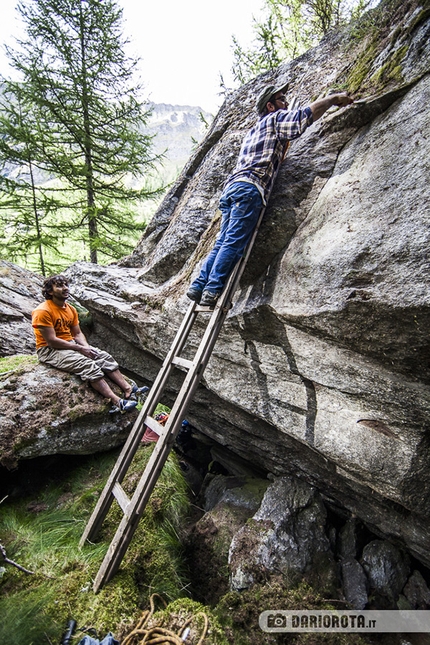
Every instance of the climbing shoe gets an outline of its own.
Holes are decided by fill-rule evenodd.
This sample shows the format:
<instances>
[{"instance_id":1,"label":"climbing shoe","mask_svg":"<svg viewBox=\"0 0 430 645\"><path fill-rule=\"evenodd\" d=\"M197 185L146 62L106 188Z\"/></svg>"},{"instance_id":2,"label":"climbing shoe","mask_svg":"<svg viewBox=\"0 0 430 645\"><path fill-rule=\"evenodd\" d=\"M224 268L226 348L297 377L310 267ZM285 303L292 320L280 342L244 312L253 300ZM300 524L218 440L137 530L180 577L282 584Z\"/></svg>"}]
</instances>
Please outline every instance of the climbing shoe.
<instances>
[{"instance_id":1,"label":"climbing shoe","mask_svg":"<svg viewBox=\"0 0 430 645\"><path fill-rule=\"evenodd\" d=\"M201 306L205 306L213 309L215 306L220 294L216 292L211 292L207 290L203 291L200 303Z\"/></svg>"},{"instance_id":2,"label":"climbing shoe","mask_svg":"<svg viewBox=\"0 0 430 645\"><path fill-rule=\"evenodd\" d=\"M127 400L134 400L134 401L142 399L144 394L145 394L149 391L149 387L145 386L141 387L138 387L136 383L132 382L131 384L132 386L132 390Z\"/></svg>"},{"instance_id":3,"label":"climbing shoe","mask_svg":"<svg viewBox=\"0 0 430 645\"><path fill-rule=\"evenodd\" d=\"M131 411L137 406L137 401L132 400L128 399L120 399L118 405L120 412L123 413Z\"/></svg>"},{"instance_id":4,"label":"climbing shoe","mask_svg":"<svg viewBox=\"0 0 430 645\"><path fill-rule=\"evenodd\" d=\"M195 287L190 287L186 295L189 299L194 301L198 304L199 304L202 296L202 290L199 289Z\"/></svg>"},{"instance_id":5,"label":"climbing shoe","mask_svg":"<svg viewBox=\"0 0 430 645\"><path fill-rule=\"evenodd\" d=\"M109 413L112 414L119 412L122 414L129 412L135 409L138 403L137 401L128 399L120 399L117 405L115 405L110 409Z\"/></svg>"}]
</instances>

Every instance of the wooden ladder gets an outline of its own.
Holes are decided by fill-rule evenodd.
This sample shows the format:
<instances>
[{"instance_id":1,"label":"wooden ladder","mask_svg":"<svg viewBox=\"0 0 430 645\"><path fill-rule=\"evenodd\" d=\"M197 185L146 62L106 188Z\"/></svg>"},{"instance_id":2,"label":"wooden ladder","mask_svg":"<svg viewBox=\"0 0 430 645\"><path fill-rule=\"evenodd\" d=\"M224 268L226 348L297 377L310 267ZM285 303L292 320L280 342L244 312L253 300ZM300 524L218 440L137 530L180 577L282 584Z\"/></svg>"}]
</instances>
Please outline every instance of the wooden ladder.
<instances>
[{"instance_id":1,"label":"wooden ladder","mask_svg":"<svg viewBox=\"0 0 430 645\"><path fill-rule=\"evenodd\" d=\"M191 302L174 340L143 405L139 415L110 475L79 542L82 547L87 540L94 541L115 498L123 513L123 517L107 551L94 582L93 589L96 593L112 578L118 569L134 534L147 503L170 452L192 399L208 362L226 316L231 306L232 297L237 287L255 240L265 209L263 207L258 222L244 256L238 261L213 311L207 307ZM146 426L157 433L159 438L131 499L127 495L121 484L141 443ZM173 368L185 369L187 373L164 427L158 423L152 416L160 400ZM194 357L191 361L180 356L198 315L210 312L211 316Z\"/></svg>"},{"instance_id":2,"label":"wooden ladder","mask_svg":"<svg viewBox=\"0 0 430 645\"><path fill-rule=\"evenodd\" d=\"M254 232L242 258L237 262L213 311L191 302L169 351L147 397L140 413L121 452L87 525L80 541L82 547L87 540L94 541L115 498L123 513L123 517L111 542L94 582L93 589L96 593L112 578L118 569L129 545L148 501L170 452L192 399L201 379L227 314L232 305L232 298L236 290L254 244L266 207L261 210ZM121 484L140 445L146 426L158 434L159 438L131 499L126 494ZM187 373L164 427L151 416L159 403L170 374L174 368L186 369ZM199 313L212 313L193 360L182 358L181 353ZM298 100L294 99L291 109L296 109ZM287 143L284 158L289 147Z\"/></svg>"}]
</instances>

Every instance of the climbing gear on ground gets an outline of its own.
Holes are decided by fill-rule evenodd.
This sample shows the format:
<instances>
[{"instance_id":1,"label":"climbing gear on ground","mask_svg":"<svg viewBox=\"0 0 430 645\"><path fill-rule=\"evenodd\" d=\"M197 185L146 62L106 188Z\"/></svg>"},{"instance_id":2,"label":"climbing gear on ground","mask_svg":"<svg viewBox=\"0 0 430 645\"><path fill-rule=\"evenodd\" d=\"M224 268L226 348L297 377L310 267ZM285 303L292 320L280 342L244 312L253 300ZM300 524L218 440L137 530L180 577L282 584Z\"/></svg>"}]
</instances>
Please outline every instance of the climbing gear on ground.
<instances>
[{"instance_id":1,"label":"climbing gear on ground","mask_svg":"<svg viewBox=\"0 0 430 645\"><path fill-rule=\"evenodd\" d=\"M181 447L185 447L192 439L192 427L190 423L186 420L184 420L181 425L179 432L176 438L176 445Z\"/></svg>"},{"instance_id":2,"label":"climbing gear on ground","mask_svg":"<svg viewBox=\"0 0 430 645\"><path fill-rule=\"evenodd\" d=\"M159 435L148 427L147 427L141 441L142 445L149 445L153 443L158 441ZM162 412L157 414L154 418L160 425L164 426L169 417L167 413Z\"/></svg>"},{"instance_id":3,"label":"climbing gear on ground","mask_svg":"<svg viewBox=\"0 0 430 645\"><path fill-rule=\"evenodd\" d=\"M113 414L119 412L122 414L129 412L135 409L138 404L137 400L124 399L120 399L117 405L114 405L109 411L110 414Z\"/></svg>"},{"instance_id":4,"label":"climbing gear on ground","mask_svg":"<svg viewBox=\"0 0 430 645\"><path fill-rule=\"evenodd\" d=\"M61 645L70 645L73 634L76 628L77 623L74 619L70 619L68 622L67 627L65 633L64 633L61 641Z\"/></svg>"},{"instance_id":5,"label":"climbing gear on ground","mask_svg":"<svg viewBox=\"0 0 430 645\"><path fill-rule=\"evenodd\" d=\"M186 295L191 300L199 304L202 296L202 292L201 290L194 287L190 287Z\"/></svg>"},{"instance_id":6,"label":"climbing gear on ground","mask_svg":"<svg viewBox=\"0 0 430 645\"><path fill-rule=\"evenodd\" d=\"M162 425L164 425L168 419L170 415L164 412L160 412L162 413L159 413L154 417L156 421L157 421Z\"/></svg>"},{"instance_id":7,"label":"climbing gear on ground","mask_svg":"<svg viewBox=\"0 0 430 645\"><path fill-rule=\"evenodd\" d=\"M110 631L102 641L93 638L87 635L79 641L78 645L120 645L119 641L115 640L115 639Z\"/></svg>"},{"instance_id":8,"label":"climbing gear on ground","mask_svg":"<svg viewBox=\"0 0 430 645\"><path fill-rule=\"evenodd\" d=\"M203 612L199 612L185 621L176 634L167 628L159 626L148 627L148 624L154 613L155 609L154 598L159 598L166 609L167 605L163 598L157 594L153 594L150 598L150 610L145 610L137 626L121 641L121 645L170 645L183 645L187 641L193 621L200 617L203 619L203 628L199 639L195 645L202 645L208 630L209 623L207 615Z\"/></svg>"},{"instance_id":9,"label":"climbing gear on ground","mask_svg":"<svg viewBox=\"0 0 430 645\"><path fill-rule=\"evenodd\" d=\"M214 308L219 298L220 293L209 292L211 291L205 290L204 290L200 301L200 305L203 307L207 307Z\"/></svg>"},{"instance_id":10,"label":"climbing gear on ground","mask_svg":"<svg viewBox=\"0 0 430 645\"><path fill-rule=\"evenodd\" d=\"M144 435L141 440L141 444L144 445L151 445L159 440L159 436L149 428L147 428Z\"/></svg>"}]
</instances>

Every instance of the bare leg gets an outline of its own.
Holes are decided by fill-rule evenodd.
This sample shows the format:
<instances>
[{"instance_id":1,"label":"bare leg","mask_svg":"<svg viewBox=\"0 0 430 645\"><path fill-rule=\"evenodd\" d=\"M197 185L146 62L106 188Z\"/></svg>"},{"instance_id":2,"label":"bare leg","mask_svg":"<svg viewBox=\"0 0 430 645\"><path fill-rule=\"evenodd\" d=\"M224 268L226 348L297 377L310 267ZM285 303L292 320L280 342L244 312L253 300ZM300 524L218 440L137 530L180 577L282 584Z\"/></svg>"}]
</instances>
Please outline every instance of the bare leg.
<instances>
[{"instance_id":1,"label":"bare leg","mask_svg":"<svg viewBox=\"0 0 430 645\"><path fill-rule=\"evenodd\" d=\"M121 388L124 393L126 399L131 395L132 387L128 381L124 377L121 373L119 369L115 370L116 371L106 373L106 376Z\"/></svg>"},{"instance_id":2,"label":"bare leg","mask_svg":"<svg viewBox=\"0 0 430 645\"><path fill-rule=\"evenodd\" d=\"M90 382L91 387L101 394L105 398L109 398L114 405L118 405L119 400L120 402L120 397L115 394L110 387L106 381L102 378Z\"/></svg>"}]
</instances>

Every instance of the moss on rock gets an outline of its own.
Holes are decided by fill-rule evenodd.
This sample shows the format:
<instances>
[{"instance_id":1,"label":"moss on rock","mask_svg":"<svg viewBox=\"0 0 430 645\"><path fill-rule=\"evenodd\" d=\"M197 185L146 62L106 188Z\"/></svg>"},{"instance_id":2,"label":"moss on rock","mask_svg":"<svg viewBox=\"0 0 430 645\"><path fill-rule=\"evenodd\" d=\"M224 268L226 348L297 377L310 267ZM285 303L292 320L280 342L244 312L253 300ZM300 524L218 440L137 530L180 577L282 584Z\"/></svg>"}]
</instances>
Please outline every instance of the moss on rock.
<instances>
[{"instance_id":1,"label":"moss on rock","mask_svg":"<svg viewBox=\"0 0 430 645\"><path fill-rule=\"evenodd\" d=\"M376 94L391 88L404 82L402 67L402 61L406 58L408 51L408 46L405 41L412 31L428 18L429 10L425 8L419 11L419 4L417 0L406 3L401 0L389 0L363 15L361 19L351 25L350 30L351 43L359 43L353 48L355 52L355 60L348 68L344 77L338 80L338 84L357 97L372 93ZM406 29L401 26L407 14L412 17ZM375 67L381 55L380 66ZM392 28L392 24L398 24L396 28Z\"/></svg>"},{"instance_id":2,"label":"moss on rock","mask_svg":"<svg viewBox=\"0 0 430 645\"><path fill-rule=\"evenodd\" d=\"M35 365L38 361L37 356L28 354L22 355L17 354L12 356L0 357L0 377L11 372L22 373L25 367L29 365Z\"/></svg>"},{"instance_id":3,"label":"moss on rock","mask_svg":"<svg viewBox=\"0 0 430 645\"><path fill-rule=\"evenodd\" d=\"M269 585L256 584L248 590L241 592L229 592L220 601L214 611L217 618L224 629L228 643L232 645L268 645L272 643L294 645L364 645L368 642L359 635L350 633L340 634L332 633L272 634L263 632L259 626L259 616L263 611L316 609L321 610L335 609L334 605L324 599L321 595L305 582L301 582L293 588L287 588L282 581L273 577Z\"/></svg>"}]
</instances>

